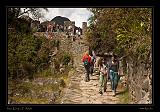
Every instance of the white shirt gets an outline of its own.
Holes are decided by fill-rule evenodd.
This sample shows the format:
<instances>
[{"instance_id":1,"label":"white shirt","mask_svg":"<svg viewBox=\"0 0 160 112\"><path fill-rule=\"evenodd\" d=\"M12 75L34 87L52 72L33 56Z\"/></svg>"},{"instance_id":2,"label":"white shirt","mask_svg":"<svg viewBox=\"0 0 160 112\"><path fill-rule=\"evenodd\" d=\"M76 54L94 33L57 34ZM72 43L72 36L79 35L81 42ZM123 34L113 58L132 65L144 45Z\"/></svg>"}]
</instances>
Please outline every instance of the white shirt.
<instances>
[{"instance_id":1,"label":"white shirt","mask_svg":"<svg viewBox=\"0 0 160 112\"><path fill-rule=\"evenodd\" d=\"M106 65L105 67L104 63L100 69L100 70L103 74L106 70L107 73Z\"/></svg>"}]
</instances>

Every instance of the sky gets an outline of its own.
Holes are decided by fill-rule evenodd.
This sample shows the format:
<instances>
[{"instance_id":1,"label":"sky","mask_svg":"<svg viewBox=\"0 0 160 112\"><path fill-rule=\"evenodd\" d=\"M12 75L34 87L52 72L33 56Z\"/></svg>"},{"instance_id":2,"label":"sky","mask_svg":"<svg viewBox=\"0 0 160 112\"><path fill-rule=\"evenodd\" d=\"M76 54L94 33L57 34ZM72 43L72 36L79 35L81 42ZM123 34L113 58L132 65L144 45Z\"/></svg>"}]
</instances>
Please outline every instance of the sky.
<instances>
[{"instance_id":1,"label":"sky","mask_svg":"<svg viewBox=\"0 0 160 112\"><path fill-rule=\"evenodd\" d=\"M44 18L40 20L42 22L47 20L49 21L53 19L54 17L59 16L66 17L71 21L75 21L75 25L78 27L81 27L82 29L82 22L87 22L87 27L88 25L88 21L87 21L90 16L91 16L91 12L86 9L87 8L48 8L49 11L48 12L44 12Z\"/></svg>"}]
</instances>

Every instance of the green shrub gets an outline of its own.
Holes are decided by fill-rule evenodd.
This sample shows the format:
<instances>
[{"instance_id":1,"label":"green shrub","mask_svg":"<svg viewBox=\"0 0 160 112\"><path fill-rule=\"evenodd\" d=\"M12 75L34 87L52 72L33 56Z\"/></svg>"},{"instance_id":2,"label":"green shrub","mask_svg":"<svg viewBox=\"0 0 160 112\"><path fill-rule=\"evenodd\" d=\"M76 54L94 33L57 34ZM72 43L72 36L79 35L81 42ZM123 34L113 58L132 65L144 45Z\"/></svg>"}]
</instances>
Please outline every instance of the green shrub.
<instances>
[{"instance_id":1,"label":"green shrub","mask_svg":"<svg viewBox=\"0 0 160 112\"><path fill-rule=\"evenodd\" d=\"M120 95L120 102L118 103L123 104L129 104L130 100L131 100L129 94L129 90L127 89L121 94Z\"/></svg>"},{"instance_id":2,"label":"green shrub","mask_svg":"<svg viewBox=\"0 0 160 112\"><path fill-rule=\"evenodd\" d=\"M32 76L34 72L38 71L38 69L41 69L41 66L43 69L47 67L45 65L45 67L41 65L43 64L47 65L50 58L49 59L49 54L50 50L48 44L48 40L43 37L34 37L33 35L29 34L15 33L9 32L8 37L8 71L9 77L11 77L15 78L19 76L18 72L16 72L20 69L24 70L22 71L27 71L30 78L34 77ZM30 69L25 69L24 65L25 66L30 66Z\"/></svg>"},{"instance_id":3,"label":"green shrub","mask_svg":"<svg viewBox=\"0 0 160 112\"><path fill-rule=\"evenodd\" d=\"M88 43L93 50L94 48L97 53L113 51L115 53L120 57L127 55L131 57L134 57L135 61L141 59L142 61L147 59L148 58L148 54L151 49L151 45L152 41L151 36L152 38L152 9L150 8L89 8L88 10L92 12L93 14L89 19L90 24L87 31L86 36Z\"/></svg>"},{"instance_id":4,"label":"green shrub","mask_svg":"<svg viewBox=\"0 0 160 112\"><path fill-rule=\"evenodd\" d=\"M60 41L59 40L55 40L55 39L50 42L51 47L59 47L60 43Z\"/></svg>"},{"instance_id":5,"label":"green shrub","mask_svg":"<svg viewBox=\"0 0 160 112\"><path fill-rule=\"evenodd\" d=\"M68 64L71 60L71 56L69 54L65 53L63 56L63 57L62 61L63 65L68 65Z\"/></svg>"},{"instance_id":6,"label":"green shrub","mask_svg":"<svg viewBox=\"0 0 160 112\"><path fill-rule=\"evenodd\" d=\"M46 69L44 70L39 73L38 72L38 76L42 77L46 77L54 75L53 74L51 70L52 69Z\"/></svg>"}]
</instances>

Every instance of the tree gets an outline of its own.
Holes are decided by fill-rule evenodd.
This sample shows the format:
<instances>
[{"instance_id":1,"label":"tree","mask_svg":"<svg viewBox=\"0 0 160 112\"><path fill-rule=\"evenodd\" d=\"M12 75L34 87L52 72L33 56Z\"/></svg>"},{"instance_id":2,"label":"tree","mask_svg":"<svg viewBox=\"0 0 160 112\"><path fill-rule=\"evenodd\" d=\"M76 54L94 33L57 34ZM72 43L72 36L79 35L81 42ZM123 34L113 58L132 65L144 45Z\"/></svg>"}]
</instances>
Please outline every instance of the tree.
<instances>
[{"instance_id":1,"label":"tree","mask_svg":"<svg viewBox=\"0 0 160 112\"><path fill-rule=\"evenodd\" d=\"M20 29L21 31L21 29L23 30L24 28L21 28L21 23L25 23L24 24L26 23L26 27L30 28L31 21L34 19L39 20L39 18L40 18L44 17L43 10L48 11L48 9L46 8L8 8L8 26L16 29L16 31ZM31 15L32 19L31 19L29 15L30 15ZM26 15L27 13L28 15ZM24 25L22 26L24 27Z\"/></svg>"},{"instance_id":2,"label":"tree","mask_svg":"<svg viewBox=\"0 0 160 112\"><path fill-rule=\"evenodd\" d=\"M21 76L21 74L29 75L29 77L33 75L33 72L37 70L37 69L41 63L48 63L49 57L48 49L42 46L45 41L47 45L48 45L46 41L42 38L36 38L34 37L30 26L31 26L31 21L30 17L26 16L24 16L28 18L22 18L22 14L23 15L27 13L31 13L34 16L39 18L41 13L39 8L23 8L26 10L22 11L22 8L8 8L8 28L14 28L15 30L15 32L9 30L8 33L8 71L9 77L16 78L20 76Z\"/></svg>"},{"instance_id":3,"label":"tree","mask_svg":"<svg viewBox=\"0 0 160 112\"><path fill-rule=\"evenodd\" d=\"M43 10L48 11L48 9L46 8L8 8L8 14L12 14L12 18L14 16L16 18L18 18L25 14L28 14L28 17L30 13L33 17L34 18L38 19L44 17L42 12Z\"/></svg>"},{"instance_id":4,"label":"tree","mask_svg":"<svg viewBox=\"0 0 160 112\"><path fill-rule=\"evenodd\" d=\"M90 24L89 29L87 33L87 38L89 43L90 41L90 46L95 49L96 49L97 52L105 52L114 51L114 53L116 53L120 56L131 55L129 56L136 57L136 59L147 59L148 54L151 50L152 25L151 26L152 20L152 15L151 17L152 12L151 8L91 8L87 10L89 10L94 14L89 18L89 22Z\"/></svg>"}]
</instances>

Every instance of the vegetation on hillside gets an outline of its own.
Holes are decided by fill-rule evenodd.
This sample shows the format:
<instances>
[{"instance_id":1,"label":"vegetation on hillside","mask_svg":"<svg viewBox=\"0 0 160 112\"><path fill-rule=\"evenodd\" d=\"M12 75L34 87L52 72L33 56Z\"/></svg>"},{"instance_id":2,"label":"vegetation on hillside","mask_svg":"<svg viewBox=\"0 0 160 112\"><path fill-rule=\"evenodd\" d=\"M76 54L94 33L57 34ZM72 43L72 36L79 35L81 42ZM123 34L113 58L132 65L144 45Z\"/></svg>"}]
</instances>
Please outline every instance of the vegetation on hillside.
<instances>
[{"instance_id":1,"label":"vegetation on hillside","mask_svg":"<svg viewBox=\"0 0 160 112\"><path fill-rule=\"evenodd\" d=\"M9 8L8 11L8 27L13 29L8 31L8 76L14 79L20 78L24 78L25 75L31 79L32 79L34 74L35 73L49 68L50 63L49 62L51 58L49 54L53 51L55 47L59 48L60 42L60 41L56 39L52 40L48 40L47 38L38 36L34 36L33 33L32 29L30 25L31 23L32 22L25 18L19 18L19 16L23 13L20 8ZM56 58L59 60L56 60L58 64L64 63L62 64L66 65L70 62L71 58L71 56L66 52L61 53L61 55L56 55L62 59ZM40 13L38 9L29 8L25 13L29 12L35 16L36 16Z\"/></svg>"},{"instance_id":2,"label":"vegetation on hillside","mask_svg":"<svg viewBox=\"0 0 160 112\"><path fill-rule=\"evenodd\" d=\"M8 102L12 104L22 103L37 104L42 104L55 103L60 96L61 92L68 82L68 74L72 67L67 64L72 60L71 55L67 52L62 51L64 50L59 49L60 44L60 40L56 39L50 40L43 36L34 35L35 30L31 26L31 18L27 16L22 17L23 14L27 13L31 13L35 18L39 18L41 14L40 10L37 8L25 8L24 13L21 8L8 8ZM60 72L61 65L63 65L63 72ZM52 53L57 53L54 56L54 62L53 60ZM55 64L55 67L51 67L52 64Z\"/></svg>"}]
</instances>

